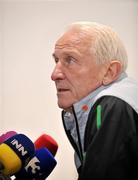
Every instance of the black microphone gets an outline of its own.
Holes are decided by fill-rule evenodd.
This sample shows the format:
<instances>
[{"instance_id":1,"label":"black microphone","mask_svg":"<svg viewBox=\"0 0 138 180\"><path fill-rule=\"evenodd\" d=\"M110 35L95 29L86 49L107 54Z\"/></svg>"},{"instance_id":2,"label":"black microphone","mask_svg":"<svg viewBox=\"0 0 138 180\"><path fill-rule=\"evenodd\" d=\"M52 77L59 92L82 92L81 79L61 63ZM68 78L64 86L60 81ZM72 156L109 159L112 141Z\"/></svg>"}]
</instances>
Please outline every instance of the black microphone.
<instances>
[{"instance_id":1,"label":"black microphone","mask_svg":"<svg viewBox=\"0 0 138 180\"><path fill-rule=\"evenodd\" d=\"M0 174L0 180L11 180L11 178L10 177L5 175L1 173Z\"/></svg>"}]
</instances>

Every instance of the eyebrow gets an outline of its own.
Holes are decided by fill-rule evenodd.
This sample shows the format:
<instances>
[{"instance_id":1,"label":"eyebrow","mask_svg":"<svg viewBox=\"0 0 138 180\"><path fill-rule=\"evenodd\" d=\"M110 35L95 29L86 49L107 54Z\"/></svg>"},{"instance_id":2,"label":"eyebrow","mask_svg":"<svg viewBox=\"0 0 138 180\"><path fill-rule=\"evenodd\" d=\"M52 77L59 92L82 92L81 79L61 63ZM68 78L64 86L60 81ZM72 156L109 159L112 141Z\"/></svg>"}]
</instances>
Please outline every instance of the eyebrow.
<instances>
[{"instance_id":1,"label":"eyebrow","mask_svg":"<svg viewBox=\"0 0 138 180\"><path fill-rule=\"evenodd\" d=\"M52 53L52 56L55 57L56 57L55 53Z\"/></svg>"},{"instance_id":2,"label":"eyebrow","mask_svg":"<svg viewBox=\"0 0 138 180\"><path fill-rule=\"evenodd\" d=\"M64 55L70 55L71 53L72 56L76 56L77 53L77 56L81 57L82 55L78 52L80 51L75 52L75 50L71 50L67 49L69 50L63 50L62 53ZM57 57L55 53L52 54L52 55L55 59Z\"/></svg>"},{"instance_id":3,"label":"eyebrow","mask_svg":"<svg viewBox=\"0 0 138 180\"><path fill-rule=\"evenodd\" d=\"M58 58L55 53L52 53L52 57L55 59Z\"/></svg>"}]
</instances>

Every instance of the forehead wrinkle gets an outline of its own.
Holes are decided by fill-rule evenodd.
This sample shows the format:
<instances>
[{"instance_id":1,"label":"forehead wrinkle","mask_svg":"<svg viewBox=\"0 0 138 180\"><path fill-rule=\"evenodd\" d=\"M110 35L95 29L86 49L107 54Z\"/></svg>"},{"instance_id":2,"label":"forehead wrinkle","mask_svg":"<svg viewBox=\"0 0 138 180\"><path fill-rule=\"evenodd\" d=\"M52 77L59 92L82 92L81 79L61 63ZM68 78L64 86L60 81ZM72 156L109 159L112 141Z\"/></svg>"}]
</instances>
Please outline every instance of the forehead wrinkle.
<instances>
[{"instance_id":1,"label":"forehead wrinkle","mask_svg":"<svg viewBox=\"0 0 138 180\"><path fill-rule=\"evenodd\" d=\"M83 43L89 43L91 38L90 37L88 33L86 32L84 32L79 29L80 30L76 29L72 29L68 31L60 37L58 41L57 41L55 46L59 46L59 48L62 48L62 46L67 46L71 47L75 45L79 45Z\"/></svg>"},{"instance_id":2,"label":"forehead wrinkle","mask_svg":"<svg viewBox=\"0 0 138 180\"><path fill-rule=\"evenodd\" d=\"M62 50L62 53L77 53L80 57L84 55L85 53L89 53L90 49L89 49L91 46L91 38L88 33L79 31L77 30L78 31L74 30L76 31L69 31L62 36L57 41L55 45L55 51Z\"/></svg>"},{"instance_id":3,"label":"forehead wrinkle","mask_svg":"<svg viewBox=\"0 0 138 180\"><path fill-rule=\"evenodd\" d=\"M67 45L67 47L58 48L54 49L56 50L54 54L54 55L57 54L61 54L60 50L62 50L62 55L70 55L76 57L76 55L79 57L83 56L82 55L80 51L79 53L79 50L73 47L70 47L70 49ZM58 50L59 50L59 51L58 52Z\"/></svg>"},{"instance_id":4,"label":"forehead wrinkle","mask_svg":"<svg viewBox=\"0 0 138 180\"><path fill-rule=\"evenodd\" d=\"M55 46L55 48L62 49L66 47L71 48L72 47L74 46L72 46L68 43L57 43Z\"/></svg>"},{"instance_id":5,"label":"forehead wrinkle","mask_svg":"<svg viewBox=\"0 0 138 180\"><path fill-rule=\"evenodd\" d=\"M75 47L80 44L83 40L84 39L82 39L77 36L77 37L73 35L69 36L71 37L64 36L59 39L56 44L55 47L62 48L67 47L72 48L70 47Z\"/></svg>"}]
</instances>

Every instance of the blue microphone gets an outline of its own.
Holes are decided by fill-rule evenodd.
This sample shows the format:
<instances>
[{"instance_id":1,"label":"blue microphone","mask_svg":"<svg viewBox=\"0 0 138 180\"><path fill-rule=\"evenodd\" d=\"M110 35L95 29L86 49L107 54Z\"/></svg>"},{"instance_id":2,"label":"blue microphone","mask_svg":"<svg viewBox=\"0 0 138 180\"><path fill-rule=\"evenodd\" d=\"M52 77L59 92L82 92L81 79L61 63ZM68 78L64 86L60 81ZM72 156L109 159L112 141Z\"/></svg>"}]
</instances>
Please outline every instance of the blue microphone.
<instances>
[{"instance_id":1,"label":"blue microphone","mask_svg":"<svg viewBox=\"0 0 138 180\"><path fill-rule=\"evenodd\" d=\"M15 174L16 180L45 180L45 178L49 176L52 171L55 167L57 163L53 156L49 151L47 148L42 148L37 150L36 150L34 154L26 166L19 171L19 172Z\"/></svg>"},{"instance_id":2,"label":"blue microphone","mask_svg":"<svg viewBox=\"0 0 138 180\"><path fill-rule=\"evenodd\" d=\"M30 157L31 156L33 155L35 150L34 145L30 139L26 136L22 134L18 134L14 136L13 136L5 141L0 145L0 164L2 165L0 171L2 174L7 175L12 175L20 170L28 161Z\"/></svg>"}]
</instances>

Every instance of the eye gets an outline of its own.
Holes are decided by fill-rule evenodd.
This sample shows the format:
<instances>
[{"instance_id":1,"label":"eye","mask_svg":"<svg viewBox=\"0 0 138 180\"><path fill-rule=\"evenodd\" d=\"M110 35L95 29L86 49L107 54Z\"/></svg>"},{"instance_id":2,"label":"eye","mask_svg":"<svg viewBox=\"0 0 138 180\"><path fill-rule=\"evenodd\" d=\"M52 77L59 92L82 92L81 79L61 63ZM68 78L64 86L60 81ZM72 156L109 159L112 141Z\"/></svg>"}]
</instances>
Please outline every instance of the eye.
<instances>
[{"instance_id":1,"label":"eye","mask_svg":"<svg viewBox=\"0 0 138 180\"><path fill-rule=\"evenodd\" d=\"M73 57L69 56L68 57L67 56L65 60L66 64L71 64L75 62L75 59Z\"/></svg>"},{"instance_id":2,"label":"eye","mask_svg":"<svg viewBox=\"0 0 138 180\"><path fill-rule=\"evenodd\" d=\"M53 56L54 60L56 64L58 63L59 59L60 58L57 58L54 54Z\"/></svg>"},{"instance_id":3,"label":"eye","mask_svg":"<svg viewBox=\"0 0 138 180\"><path fill-rule=\"evenodd\" d=\"M59 59L55 57L54 59L56 64L58 63Z\"/></svg>"}]
</instances>

